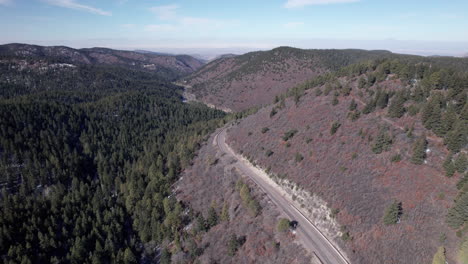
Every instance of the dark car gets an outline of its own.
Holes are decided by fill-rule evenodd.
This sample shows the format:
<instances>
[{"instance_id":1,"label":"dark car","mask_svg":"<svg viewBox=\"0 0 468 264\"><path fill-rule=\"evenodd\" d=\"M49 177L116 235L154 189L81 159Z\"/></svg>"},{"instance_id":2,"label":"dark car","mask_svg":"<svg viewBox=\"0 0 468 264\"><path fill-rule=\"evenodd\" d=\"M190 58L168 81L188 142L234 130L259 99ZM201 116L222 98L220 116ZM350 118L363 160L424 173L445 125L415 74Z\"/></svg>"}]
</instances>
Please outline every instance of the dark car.
<instances>
[{"instance_id":1,"label":"dark car","mask_svg":"<svg viewBox=\"0 0 468 264\"><path fill-rule=\"evenodd\" d=\"M294 230L297 228L298 224L298 222L294 220L292 221L290 221L290 228Z\"/></svg>"}]
</instances>

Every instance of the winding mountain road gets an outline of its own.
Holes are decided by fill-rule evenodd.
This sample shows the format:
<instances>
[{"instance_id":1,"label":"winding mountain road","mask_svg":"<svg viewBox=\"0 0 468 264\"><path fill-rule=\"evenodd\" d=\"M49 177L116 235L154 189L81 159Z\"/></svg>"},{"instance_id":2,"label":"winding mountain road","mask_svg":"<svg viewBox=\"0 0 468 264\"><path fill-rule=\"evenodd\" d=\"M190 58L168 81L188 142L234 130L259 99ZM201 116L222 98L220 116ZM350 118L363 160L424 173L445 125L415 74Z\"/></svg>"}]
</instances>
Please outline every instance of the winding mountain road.
<instances>
[{"instance_id":1,"label":"winding mountain road","mask_svg":"<svg viewBox=\"0 0 468 264\"><path fill-rule=\"evenodd\" d=\"M298 236L302 241L305 247L319 258L322 263L327 264L350 264L343 255L313 224L308 218L303 214L279 191L277 186L274 185L259 174L260 172L239 155L235 153L225 141L227 128L223 128L214 138L213 144L217 146L219 150L237 160L237 162L233 165L244 174L252 179L289 218L298 222L298 226L296 230Z\"/></svg>"}]
</instances>

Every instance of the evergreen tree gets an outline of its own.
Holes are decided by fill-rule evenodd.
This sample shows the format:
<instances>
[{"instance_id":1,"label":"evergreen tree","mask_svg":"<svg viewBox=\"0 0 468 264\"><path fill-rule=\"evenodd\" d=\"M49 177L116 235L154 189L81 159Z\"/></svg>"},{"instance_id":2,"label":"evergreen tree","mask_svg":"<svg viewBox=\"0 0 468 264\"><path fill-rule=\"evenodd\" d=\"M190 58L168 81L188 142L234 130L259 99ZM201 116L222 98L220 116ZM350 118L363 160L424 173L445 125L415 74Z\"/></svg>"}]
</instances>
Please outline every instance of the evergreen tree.
<instances>
[{"instance_id":1,"label":"evergreen tree","mask_svg":"<svg viewBox=\"0 0 468 264\"><path fill-rule=\"evenodd\" d=\"M404 104L406 100L403 93L402 92L398 92L392 100L391 100L389 108L388 113L389 116L395 118L399 118L403 116L406 111L406 109L404 106Z\"/></svg>"},{"instance_id":2,"label":"evergreen tree","mask_svg":"<svg viewBox=\"0 0 468 264\"><path fill-rule=\"evenodd\" d=\"M460 153L456 160L455 159L454 167L459 173L463 173L466 171L468 164L468 160L465 153Z\"/></svg>"},{"instance_id":3,"label":"evergreen tree","mask_svg":"<svg viewBox=\"0 0 468 264\"><path fill-rule=\"evenodd\" d=\"M383 219L385 225L390 225L398 223L399 220L402 214L402 203L400 202L394 201L386 210Z\"/></svg>"},{"instance_id":4,"label":"evergreen tree","mask_svg":"<svg viewBox=\"0 0 468 264\"><path fill-rule=\"evenodd\" d=\"M423 135L423 136L416 140L413 146L413 152L411 160L412 163L419 165L423 164L426 157L426 153L427 141L425 135Z\"/></svg>"},{"instance_id":5,"label":"evergreen tree","mask_svg":"<svg viewBox=\"0 0 468 264\"><path fill-rule=\"evenodd\" d=\"M449 150L455 153L457 153L468 144L468 124L467 124L462 121L458 121L454 126L455 127L451 130L453 131L448 132L445 138L444 142Z\"/></svg>"},{"instance_id":6,"label":"evergreen tree","mask_svg":"<svg viewBox=\"0 0 468 264\"><path fill-rule=\"evenodd\" d=\"M377 92L375 99L376 103L376 105L379 109L383 109L383 108L387 107L388 102L389 98L389 96L386 92L379 89Z\"/></svg>"},{"instance_id":7,"label":"evergreen tree","mask_svg":"<svg viewBox=\"0 0 468 264\"><path fill-rule=\"evenodd\" d=\"M210 228L217 225L218 223L218 216L214 207L212 206L211 206L208 212L207 224L209 227Z\"/></svg>"},{"instance_id":8,"label":"evergreen tree","mask_svg":"<svg viewBox=\"0 0 468 264\"><path fill-rule=\"evenodd\" d=\"M443 164L443 167L446 173L447 178L448 177L452 177L454 174L456 170L455 166L452 160L453 156L453 155L451 152L446 158Z\"/></svg>"},{"instance_id":9,"label":"evergreen tree","mask_svg":"<svg viewBox=\"0 0 468 264\"><path fill-rule=\"evenodd\" d=\"M372 146L372 151L377 154L379 154L383 152L384 151L388 151L392 143L392 138L388 135L386 134L384 129L381 129L379 133L376 138L375 137L374 143Z\"/></svg>"},{"instance_id":10,"label":"evergreen tree","mask_svg":"<svg viewBox=\"0 0 468 264\"><path fill-rule=\"evenodd\" d=\"M459 196L455 202L455 205L451 208L450 208L448 212L446 221L449 226L455 229L457 229L464 225L468 220L468 192L466 192Z\"/></svg>"}]
</instances>

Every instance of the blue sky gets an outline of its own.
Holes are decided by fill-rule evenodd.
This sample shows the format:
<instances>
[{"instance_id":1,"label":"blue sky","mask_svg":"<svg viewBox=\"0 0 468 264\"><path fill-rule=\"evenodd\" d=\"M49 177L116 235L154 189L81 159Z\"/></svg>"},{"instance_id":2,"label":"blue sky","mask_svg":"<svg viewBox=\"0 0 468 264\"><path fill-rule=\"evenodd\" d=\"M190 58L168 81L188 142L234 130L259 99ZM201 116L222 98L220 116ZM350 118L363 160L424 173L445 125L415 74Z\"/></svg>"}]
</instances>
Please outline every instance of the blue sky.
<instances>
[{"instance_id":1,"label":"blue sky","mask_svg":"<svg viewBox=\"0 0 468 264\"><path fill-rule=\"evenodd\" d=\"M434 54L449 55L460 55L468 52L468 1L454 0L449 1L435 0L392 0L241 0L234 1L206 0L188 1L156 0L0 0L0 43L21 42L45 45L65 45L79 48L84 47L101 46L124 49L142 49L181 52L193 52L205 50L240 51L259 49L267 49L282 45L294 46L304 48L344 48L389 49L397 52L430 55Z\"/></svg>"}]
</instances>

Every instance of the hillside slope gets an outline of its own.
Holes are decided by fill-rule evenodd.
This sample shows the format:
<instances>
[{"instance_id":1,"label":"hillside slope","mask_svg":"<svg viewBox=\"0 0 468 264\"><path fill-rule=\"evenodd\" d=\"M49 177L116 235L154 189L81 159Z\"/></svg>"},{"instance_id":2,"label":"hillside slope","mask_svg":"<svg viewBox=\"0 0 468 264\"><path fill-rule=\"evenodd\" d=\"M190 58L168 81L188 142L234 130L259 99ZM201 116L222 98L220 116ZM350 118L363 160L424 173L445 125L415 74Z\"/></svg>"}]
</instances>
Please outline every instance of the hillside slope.
<instances>
[{"instance_id":1,"label":"hillside slope","mask_svg":"<svg viewBox=\"0 0 468 264\"><path fill-rule=\"evenodd\" d=\"M204 66L189 76L181 80L200 101L216 106L221 109L229 109L235 111L241 111L253 107L270 104L277 94L284 93L287 89L326 72L333 72L352 64L375 59L394 58L401 58L436 64L445 67L450 66L464 71L468 70L468 60L460 58L442 57L434 58L394 54L387 51L341 50L305 50L287 47L282 47L267 51L253 52L238 56L217 59Z\"/></svg>"},{"instance_id":2,"label":"hillside slope","mask_svg":"<svg viewBox=\"0 0 468 264\"><path fill-rule=\"evenodd\" d=\"M314 76L327 72L336 70L344 66L363 60L391 54L390 52L382 51L340 50L304 50L286 47L281 47L268 51L251 52L243 55L218 59L206 65L191 75L184 79L188 85L193 87L192 91L199 100L222 108L226 108L236 111L244 110L252 107L271 103L274 97L289 88L305 81Z\"/></svg>"},{"instance_id":3,"label":"hillside slope","mask_svg":"<svg viewBox=\"0 0 468 264\"><path fill-rule=\"evenodd\" d=\"M184 76L193 72L202 66L204 62L187 55L179 55L175 56L149 53L144 54L139 52L115 50L104 48L76 49L62 46L52 46L48 47L42 46L22 44L7 44L5 45L0 45L0 57L23 59L48 60L48 61L72 64L77 65L97 65L118 66L133 69L159 73L163 77L170 79L174 79Z\"/></svg>"},{"instance_id":4,"label":"hillside slope","mask_svg":"<svg viewBox=\"0 0 468 264\"><path fill-rule=\"evenodd\" d=\"M292 98L282 99L276 104L262 109L257 113L244 119L230 131L228 143L253 162L266 169L274 179L295 191L297 197L309 211L318 225L346 250L353 263L430 263L439 246L445 248L449 263L463 263L458 257L458 246L466 235L467 216L461 212L466 209L466 160L468 127L467 74L438 68L422 63L416 65L404 62L383 60L379 62L352 66L335 74L328 74L297 87L290 92ZM330 214L324 214L319 208L310 208L301 195L301 190L326 200ZM341 228L328 224L337 221Z\"/></svg>"}]
</instances>

